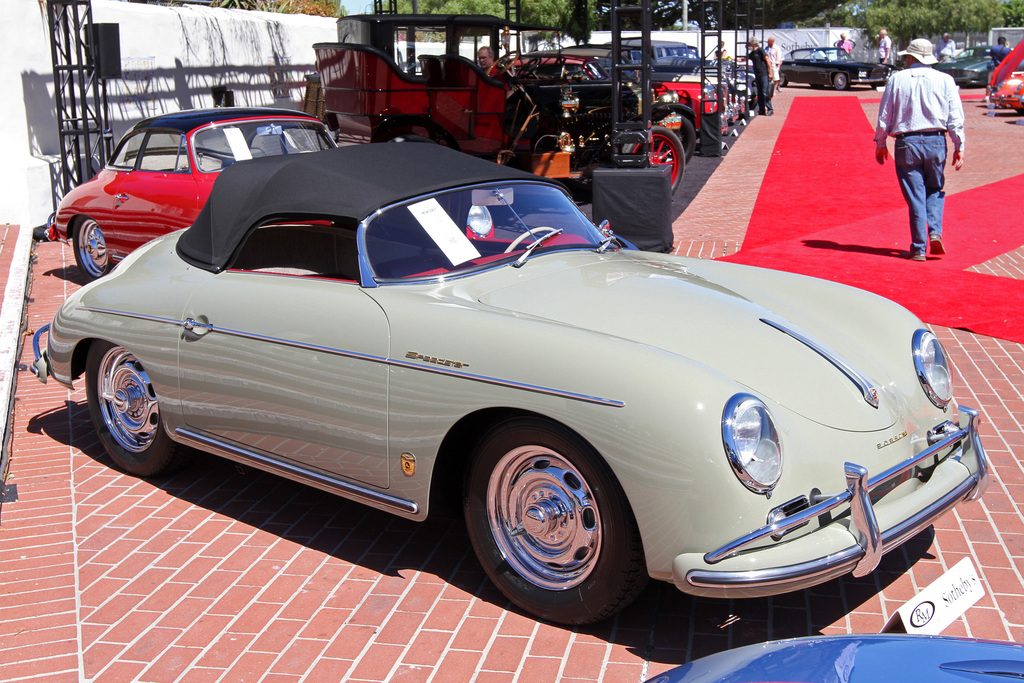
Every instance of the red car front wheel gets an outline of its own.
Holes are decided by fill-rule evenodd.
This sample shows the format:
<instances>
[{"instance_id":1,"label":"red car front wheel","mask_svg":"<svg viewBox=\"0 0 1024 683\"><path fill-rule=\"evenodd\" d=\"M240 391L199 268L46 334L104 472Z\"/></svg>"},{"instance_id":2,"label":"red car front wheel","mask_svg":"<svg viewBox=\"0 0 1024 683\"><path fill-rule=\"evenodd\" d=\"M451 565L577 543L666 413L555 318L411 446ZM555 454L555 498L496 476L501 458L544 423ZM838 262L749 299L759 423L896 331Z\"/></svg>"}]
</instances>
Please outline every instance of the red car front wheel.
<instances>
[{"instance_id":1,"label":"red car front wheel","mask_svg":"<svg viewBox=\"0 0 1024 683\"><path fill-rule=\"evenodd\" d=\"M671 186L673 193L680 183L683 176L685 165L685 151L679 137L670 129L660 126L653 126L651 130L651 148L650 159L652 165L661 165L666 164L672 166L671 177Z\"/></svg>"}]
</instances>

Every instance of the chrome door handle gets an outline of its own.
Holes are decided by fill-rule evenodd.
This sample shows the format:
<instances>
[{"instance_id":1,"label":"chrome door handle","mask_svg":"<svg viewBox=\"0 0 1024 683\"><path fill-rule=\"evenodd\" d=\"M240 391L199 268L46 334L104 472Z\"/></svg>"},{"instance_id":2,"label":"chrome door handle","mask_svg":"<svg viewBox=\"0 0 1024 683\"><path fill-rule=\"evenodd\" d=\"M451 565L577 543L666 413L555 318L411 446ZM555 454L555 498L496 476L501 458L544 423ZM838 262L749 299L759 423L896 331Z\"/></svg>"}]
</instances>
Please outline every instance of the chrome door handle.
<instances>
[{"instance_id":1,"label":"chrome door handle","mask_svg":"<svg viewBox=\"0 0 1024 683\"><path fill-rule=\"evenodd\" d=\"M126 193L119 193L114 196L114 199L120 204L121 204L127 201L129 197Z\"/></svg>"},{"instance_id":2,"label":"chrome door handle","mask_svg":"<svg viewBox=\"0 0 1024 683\"><path fill-rule=\"evenodd\" d=\"M190 317L185 320L183 324L183 329L196 335L201 336L213 330L213 326L207 323L201 323Z\"/></svg>"}]
</instances>

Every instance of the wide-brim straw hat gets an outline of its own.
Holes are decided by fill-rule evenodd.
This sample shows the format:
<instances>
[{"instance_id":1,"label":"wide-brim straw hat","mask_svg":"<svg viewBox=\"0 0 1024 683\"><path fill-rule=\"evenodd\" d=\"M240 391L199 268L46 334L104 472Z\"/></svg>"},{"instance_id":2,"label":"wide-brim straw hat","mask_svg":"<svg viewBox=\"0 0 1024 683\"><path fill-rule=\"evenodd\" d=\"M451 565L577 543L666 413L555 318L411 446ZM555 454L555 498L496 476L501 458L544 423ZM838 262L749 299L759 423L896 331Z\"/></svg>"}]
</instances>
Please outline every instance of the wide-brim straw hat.
<instances>
[{"instance_id":1,"label":"wide-brim straw hat","mask_svg":"<svg viewBox=\"0 0 1024 683\"><path fill-rule=\"evenodd\" d=\"M914 57L918 61L926 65L934 64L938 62L933 53L933 45L928 39L916 39L911 42L906 50L898 52L898 55L903 56L909 55Z\"/></svg>"}]
</instances>

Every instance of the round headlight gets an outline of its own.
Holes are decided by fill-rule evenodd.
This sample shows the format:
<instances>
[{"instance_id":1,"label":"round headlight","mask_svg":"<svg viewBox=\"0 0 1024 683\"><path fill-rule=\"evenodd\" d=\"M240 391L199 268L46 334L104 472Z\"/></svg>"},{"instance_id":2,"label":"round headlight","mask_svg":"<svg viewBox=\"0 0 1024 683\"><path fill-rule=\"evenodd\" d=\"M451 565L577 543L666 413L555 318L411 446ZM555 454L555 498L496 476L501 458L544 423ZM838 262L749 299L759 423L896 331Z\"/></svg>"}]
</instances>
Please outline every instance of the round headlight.
<instances>
[{"instance_id":1,"label":"round headlight","mask_svg":"<svg viewBox=\"0 0 1024 683\"><path fill-rule=\"evenodd\" d=\"M952 398L952 375L946 354L941 344L934 334L927 330L921 329L915 332L913 339L913 354L916 372L926 395L935 406L945 410Z\"/></svg>"},{"instance_id":2,"label":"round headlight","mask_svg":"<svg viewBox=\"0 0 1024 683\"><path fill-rule=\"evenodd\" d=\"M493 229L493 223L491 215L486 206L472 205L469 211L467 221L467 226L473 234L481 238L489 237Z\"/></svg>"},{"instance_id":3,"label":"round headlight","mask_svg":"<svg viewBox=\"0 0 1024 683\"><path fill-rule=\"evenodd\" d=\"M782 467L782 456L781 445L774 422L765 404L757 398L748 394L737 394L730 399L725 408L722 421L723 442L730 464L739 480L752 491L769 495L781 477Z\"/></svg>"}]
</instances>

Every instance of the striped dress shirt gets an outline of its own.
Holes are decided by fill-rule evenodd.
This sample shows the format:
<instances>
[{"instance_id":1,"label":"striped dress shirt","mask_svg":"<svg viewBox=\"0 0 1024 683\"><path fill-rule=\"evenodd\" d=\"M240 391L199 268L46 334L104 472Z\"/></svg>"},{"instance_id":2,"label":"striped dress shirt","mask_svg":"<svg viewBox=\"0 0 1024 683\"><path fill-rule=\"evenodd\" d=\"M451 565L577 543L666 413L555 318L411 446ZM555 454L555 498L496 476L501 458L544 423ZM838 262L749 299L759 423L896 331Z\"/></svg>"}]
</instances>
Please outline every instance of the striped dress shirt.
<instances>
[{"instance_id":1,"label":"striped dress shirt","mask_svg":"<svg viewBox=\"0 0 1024 683\"><path fill-rule=\"evenodd\" d=\"M884 146L887 136L932 131L946 131L956 150L964 150L964 112L958 89L951 76L918 62L911 67L894 73L887 82L879 110L875 139L877 147Z\"/></svg>"}]
</instances>

